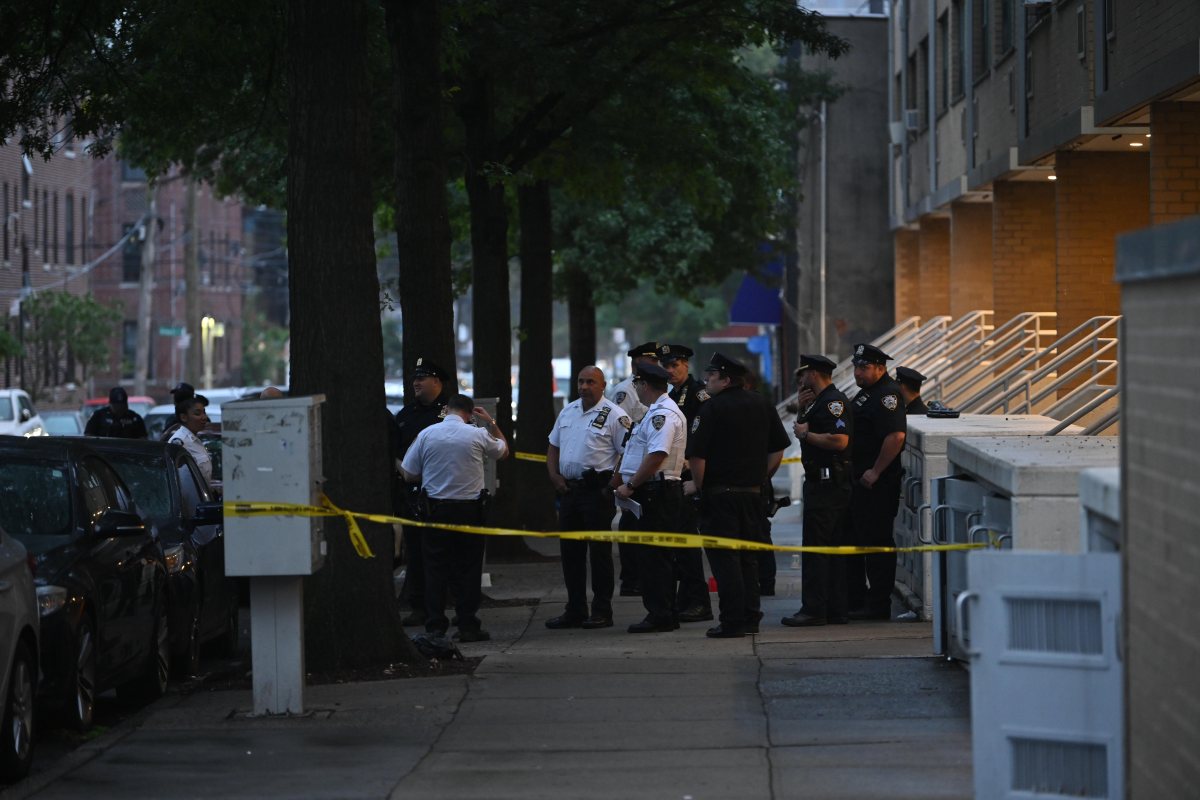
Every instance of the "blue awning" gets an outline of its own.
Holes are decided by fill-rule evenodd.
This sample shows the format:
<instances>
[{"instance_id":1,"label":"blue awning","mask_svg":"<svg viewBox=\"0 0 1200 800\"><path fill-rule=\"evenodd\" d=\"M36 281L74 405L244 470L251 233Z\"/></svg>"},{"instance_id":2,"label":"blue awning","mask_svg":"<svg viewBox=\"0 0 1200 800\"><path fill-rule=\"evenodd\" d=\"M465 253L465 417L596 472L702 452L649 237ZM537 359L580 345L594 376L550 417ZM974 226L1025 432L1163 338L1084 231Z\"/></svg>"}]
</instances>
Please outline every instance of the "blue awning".
<instances>
[{"instance_id":1,"label":"blue awning","mask_svg":"<svg viewBox=\"0 0 1200 800\"><path fill-rule=\"evenodd\" d=\"M770 285L749 274L744 277L730 308L730 324L780 325L782 320L781 309L781 292L779 285L783 270L782 258L766 263L761 271Z\"/></svg>"}]
</instances>

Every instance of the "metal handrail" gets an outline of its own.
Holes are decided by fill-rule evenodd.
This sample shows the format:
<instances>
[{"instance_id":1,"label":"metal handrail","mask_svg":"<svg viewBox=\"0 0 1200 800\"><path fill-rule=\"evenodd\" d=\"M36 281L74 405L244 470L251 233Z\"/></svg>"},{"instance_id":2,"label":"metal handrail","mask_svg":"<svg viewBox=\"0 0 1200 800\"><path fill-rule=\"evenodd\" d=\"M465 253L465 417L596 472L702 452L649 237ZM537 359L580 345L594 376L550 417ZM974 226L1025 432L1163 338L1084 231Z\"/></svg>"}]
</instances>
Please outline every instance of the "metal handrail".
<instances>
[{"instance_id":1,"label":"metal handrail","mask_svg":"<svg viewBox=\"0 0 1200 800\"><path fill-rule=\"evenodd\" d=\"M932 379L926 382L924 395L954 406L955 400L972 386L972 379L977 379L981 369L986 368L993 373L1033 350L1041 349L1042 337L1052 334L1053 330L1043 330L1041 319L1057 317L1055 312L1024 312L1014 317L977 342L965 342L962 349L949 354L950 363L943 369L925 372Z\"/></svg>"},{"instance_id":2,"label":"metal handrail","mask_svg":"<svg viewBox=\"0 0 1200 800\"><path fill-rule=\"evenodd\" d=\"M1056 435L1114 398L1119 397L1120 391L1119 386L1113 386L1104 391L1091 401L1067 416L1056 426L1047 432L1047 435ZM1114 413L1119 416L1119 407ZM1105 418L1111 417L1111 413Z\"/></svg>"},{"instance_id":3,"label":"metal handrail","mask_svg":"<svg viewBox=\"0 0 1200 800\"><path fill-rule=\"evenodd\" d=\"M987 405L982 405L977 409L978 413L1033 413L1034 407L1084 372L1095 369L1099 357L1118 347L1116 341L1112 340L1098 351L1093 350L1093 357L1080 362L1066 372L1053 378L1049 377L1057 372L1057 368L1068 363L1091 346L1092 342L1086 341L1074 345L1053 358L1045 365L1020 377L1014 386ZM1025 399L1014 407L1009 405L1013 397L1022 393ZM1049 381L1035 393L1033 387L1043 381ZM1111 368L1105 365L1100 372L1106 372ZM1109 360L1108 365L1115 363Z\"/></svg>"}]
</instances>

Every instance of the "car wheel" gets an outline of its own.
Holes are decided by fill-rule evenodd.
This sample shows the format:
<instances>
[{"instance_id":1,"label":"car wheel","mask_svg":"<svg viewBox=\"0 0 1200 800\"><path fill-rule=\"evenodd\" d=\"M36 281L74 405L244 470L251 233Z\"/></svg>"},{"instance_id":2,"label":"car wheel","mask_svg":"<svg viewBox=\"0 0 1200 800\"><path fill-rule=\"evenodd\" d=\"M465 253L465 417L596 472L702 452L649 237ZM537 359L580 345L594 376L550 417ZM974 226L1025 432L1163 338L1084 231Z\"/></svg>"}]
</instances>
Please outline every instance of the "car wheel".
<instances>
[{"instance_id":1,"label":"car wheel","mask_svg":"<svg viewBox=\"0 0 1200 800\"><path fill-rule=\"evenodd\" d=\"M139 703L151 702L163 696L166 692L169 674L170 656L168 623L166 605L161 604L143 673L131 681L118 687L118 695L121 699Z\"/></svg>"},{"instance_id":2,"label":"car wheel","mask_svg":"<svg viewBox=\"0 0 1200 800\"><path fill-rule=\"evenodd\" d=\"M32 742L35 687L35 674L34 659L29 647L25 642L19 642L16 647L2 721L3 727L0 731L0 780L8 782L24 778L28 773L32 762L33 746Z\"/></svg>"}]
</instances>

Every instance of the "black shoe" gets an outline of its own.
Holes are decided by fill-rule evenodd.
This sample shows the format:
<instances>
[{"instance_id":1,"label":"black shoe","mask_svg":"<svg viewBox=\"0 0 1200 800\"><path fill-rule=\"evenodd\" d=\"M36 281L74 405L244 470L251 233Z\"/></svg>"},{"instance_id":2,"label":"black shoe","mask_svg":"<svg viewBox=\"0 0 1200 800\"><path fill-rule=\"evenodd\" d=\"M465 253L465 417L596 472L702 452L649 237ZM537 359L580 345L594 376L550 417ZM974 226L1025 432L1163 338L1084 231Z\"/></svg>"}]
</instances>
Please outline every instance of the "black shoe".
<instances>
[{"instance_id":1,"label":"black shoe","mask_svg":"<svg viewBox=\"0 0 1200 800\"><path fill-rule=\"evenodd\" d=\"M747 622L744 627L745 633L750 634L760 634L760 628L758 620L753 622Z\"/></svg>"},{"instance_id":2,"label":"black shoe","mask_svg":"<svg viewBox=\"0 0 1200 800\"><path fill-rule=\"evenodd\" d=\"M641 596L642 593L640 587L636 586L621 586L619 593L620 596Z\"/></svg>"},{"instance_id":3,"label":"black shoe","mask_svg":"<svg viewBox=\"0 0 1200 800\"><path fill-rule=\"evenodd\" d=\"M582 617L565 614L551 618L545 621L545 627L552 630L561 629L566 629L582 627L584 620Z\"/></svg>"},{"instance_id":4,"label":"black shoe","mask_svg":"<svg viewBox=\"0 0 1200 800\"><path fill-rule=\"evenodd\" d=\"M640 622L632 624L627 628L627 632L634 633L669 632L676 630L679 624L673 622L657 623L647 619Z\"/></svg>"},{"instance_id":5,"label":"black shoe","mask_svg":"<svg viewBox=\"0 0 1200 800\"><path fill-rule=\"evenodd\" d=\"M891 617L890 610L874 610L866 608L850 610L848 614L848 619L852 620L867 621L890 621Z\"/></svg>"},{"instance_id":6,"label":"black shoe","mask_svg":"<svg viewBox=\"0 0 1200 800\"><path fill-rule=\"evenodd\" d=\"M702 604L696 604L679 613L678 617L678 621L682 623L688 623L713 620L713 614L710 607Z\"/></svg>"},{"instance_id":7,"label":"black shoe","mask_svg":"<svg viewBox=\"0 0 1200 800\"><path fill-rule=\"evenodd\" d=\"M806 627L823 626L827 624L827 619L823 617L817 617L799 612L792 615L782 618L781 622L784 626L793 627Z\"/></svg>"},{"instance_id":8,"label":"black shoe","mask_svg":"<svg viewBox=\"0 0 1200 800\"><path fill-rule=\"evenodd\" d=\"M415 609L401 619L402 626L409 627L417 627L424 626L427 619L427 615L425 611Z\"/></svg>"},{"instance_id":9,"label":"black shoe","mask_svg":"<svg viewBox=\"0 0 1200 800\"><path fill-rule=\"evenodd\" d=\"M706 637L711 638L740 638L744 637L746 632L744 627L740 626L733 626L722 623L710 628L706 632Z\"/></svg>"},{"instance_id":10,"label":"black shoe","mask_svg":"<svg viewBox=\"0 0 1200 800\"><path fill-rule=\"evenodd\" d=\"M584 629L597 629L611 627L613 626L613 621L611 616L597 615L593 615L581 621L580 627Z\"/></svg>"},{"instance_id":11,"label":"black shoe","mask_svg":"<svg viewBox=\"0 0 1200 800\"><path fill-rule=\"evenodd\" d=\"M453 639L460 642L467 643L487 641L491 639L490 635L486 630L478 629L469 629L467 630L459 630L454 634Z\"/></svg>"}]
</instances>

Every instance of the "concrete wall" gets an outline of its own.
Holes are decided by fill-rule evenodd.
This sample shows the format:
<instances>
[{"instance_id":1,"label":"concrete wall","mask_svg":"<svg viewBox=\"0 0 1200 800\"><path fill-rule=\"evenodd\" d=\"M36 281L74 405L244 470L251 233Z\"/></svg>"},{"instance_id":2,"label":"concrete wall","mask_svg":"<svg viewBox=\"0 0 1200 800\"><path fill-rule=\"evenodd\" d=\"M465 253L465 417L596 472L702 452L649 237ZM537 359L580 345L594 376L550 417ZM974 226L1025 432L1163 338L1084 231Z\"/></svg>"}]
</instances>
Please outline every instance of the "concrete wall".
<instances>
[{"instance_id":1,"label":"concrete wall","mask_svg":"<svg viewBox=\"0 0 1200 800\"><path fill-rule=\"evenodd\" d=\"M1126 644L1127 797L1138 798L1194 797L1200 781L1200 750L1197 746L1196 719L1200 701L1200 630L1192 613L1200 588L1200 549L1196 521L1200 516L1200 452L1195 445L1199 431L1194 410L1200 406L1200 369L1195 368L1196 341L1200 341L1200 257L1193 244L1200 239L1200 216L1187 221L1122 238L1118 265L1124 320L1122 367L1122 477L1124 601L1124 632Z\"/></svg>"}]
</instances>

